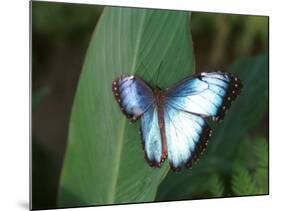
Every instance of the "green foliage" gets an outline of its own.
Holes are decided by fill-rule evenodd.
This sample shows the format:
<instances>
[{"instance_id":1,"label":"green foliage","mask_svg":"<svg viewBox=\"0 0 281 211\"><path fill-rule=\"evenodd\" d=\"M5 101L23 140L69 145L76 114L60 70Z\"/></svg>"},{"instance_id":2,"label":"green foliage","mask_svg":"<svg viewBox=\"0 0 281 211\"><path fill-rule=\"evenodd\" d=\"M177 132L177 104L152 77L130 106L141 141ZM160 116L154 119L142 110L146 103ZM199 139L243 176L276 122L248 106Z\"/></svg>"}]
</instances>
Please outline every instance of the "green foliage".
<instances>
[{"instance_id":1,"label":"green foliage","mask_svg":"<svg viewBox=\"0 0 281 211\"><path fill-rule=\"evenodd\" d=\"M259 138L260 139L246 140L244 141L248 143L248 147L244 146L243 148L241 147L242 154L246 155L250 151L252 158L252 162L245 166L245 160L243 160L239 156L234 166L234 172L232 176L232 190L234 195L245 195L264 194L268 194L268 145L265 139Z\"/></svg>"},{"instance_id":2,"label":"green foliage","mask_svg":"<svg viewBox=\"0 0 281 211\"><path fill-rule=\"evenodd\" d=\"M209 49L206 55L208 58L208 66L216 68L224 63L231 54L235 58L240 58L251 55L259 51L265 51L268 47L268 17L260 16L253 16L230 14L221 14L194 12L192 14L192 32L193 36L200 39L199 45L203 45L202 49ZM204 55L204 52L199 52L200 56ZM227 52L227 55L224 53Z\"/></svg>"},{"instance_id":3,"label":"green foliage","mask_svg":"<svg viewBox=\"0 0 281 211\"><path fill-rule=\"evenodd\" d=\"M245 55L249 55L249 49L253 49L250 47L253 46L259 43L263 45L262 47L267 48L268 46L268 41L267 43L268 35L267 31L268 29L268 18L266 17L247 16L242 23L242 28L240 32L240 34L236 42L236 46L235 50L237 55L243 56Z\"/></svg>"},{"instance_id":4,"label":"green foliage","mask_svg":"<svg viewBox=\"0 0 281 211\"><path fill-rule=\"evenodd\" d=\"M190 199L213 196L209 188L212 187L212 177L215 173L226 178L230 178L233 170L233 164L236 159L237 153L243 140L257 125L267 110L268 98L267 100L268 86L268 58L266 54L251 58L243 59L236 62L230 67L231 72L237 75L242 81L244 87L241 94L233 104L231 108L227 113L221 124L212 124L214 131L205 153L201 157L198 163L190 170L183 171L177 174L170 172L158 188L157 201L170 200ZM248 158L243 158L243 162L248 162ZM230 187L225 188L230 190ZM226 196L228 191L226 189Z\"/></svg>"},{"instance_id":5,"label":"green foliage","mask_svg":"<svg viewBox=\"0 0 281 211\"><path fill-rule=\"evenodd\" d=\"M220 197L224 195L224 188L225 190L224 184L220 176L215 174L215 175L212 176L211 179L208 184L210 186L208 187L207 185L206 190L210 192L210 196L216 197Z\"/></svg>"},{"instance_id":6,"label":"green foliage","mask_svg":"<svg viewBox=\"0 0 281 211\"><path fill-rule=\"evenodd\" d=\"M32 4L32 18L34 19L32 27L33 33L36 33L37 36L42 35L46 38L50 38L55 39L68 37L69 34L76 35L81 38L81 33L90 25L94 26L104 7L95 5L71 4L64 4L55 2L51 3L47 2L33 1ZM80 36L75 33L70 32L80 32ZM83 11L83 15L81 15L81 11Z\"/></svg>"},{"instance_id":7,"label":"green foliage","mask_svg":"<svg viewBox=\"0 0 281 211\"><path fill-rule=\"evenodd\" d=\"M234 195L239 196L247 195L260 194L260 190L257 187L255 183L247 170L241 167L242 168L237 168L237 172L233 177L232 186L233 184L232 190L233 188Z\"/></svg>"},{"instance_id":8,"label":"green foliage","mask_svg":"<svg viewBox=\"0 0 281 211\"><path fill-rule=\"evenodd\" d=\"M141 147L140 137L138 133L139 124L130 124L120 111L112 95L111 86L112 80L122 74L135 74L148 81L157 75L159 64L163 61L159 77L160 87L167 87L184 77L193 73L193 62L192 45L189 24L189 12L120 8L110 8L105 8L93 35L87 54L82 71L74 102L70 123L68 144L60 183L58 203L60 207L67 206L90 205L154 201L158 186L169 170L168 161L159 169L150 168L144 159L144 153ZM143 63L147 70L143 68Z\"/></svg>"}]
</instances>

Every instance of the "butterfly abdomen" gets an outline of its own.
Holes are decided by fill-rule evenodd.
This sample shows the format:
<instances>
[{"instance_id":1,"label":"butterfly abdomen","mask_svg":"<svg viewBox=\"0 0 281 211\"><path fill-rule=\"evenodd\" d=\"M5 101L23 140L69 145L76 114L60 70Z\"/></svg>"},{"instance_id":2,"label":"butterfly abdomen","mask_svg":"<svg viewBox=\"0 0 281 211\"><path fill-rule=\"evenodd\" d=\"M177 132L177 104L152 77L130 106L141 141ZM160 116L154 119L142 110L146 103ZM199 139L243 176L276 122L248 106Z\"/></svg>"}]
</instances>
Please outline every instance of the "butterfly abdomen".
<instances>
[{"instance_id":1,"label":"butterfly abdomen","mask_svg":"<svg viewBox=\"0 0 281 211\"><path fill-rule=\"evenodd\" d=\"M156 101L156 107L158 115L158 124L160 132L162 149L162 154L160 160L160 167L165 160L167 156L168 150L167 152L166 134L165 130L164 113L164 107L163 109L164 104L165 103L163 103L165 99L164 92L163 92L158 88L156 88L154 92L155 97Z\"/></svg>"}]
</instances>

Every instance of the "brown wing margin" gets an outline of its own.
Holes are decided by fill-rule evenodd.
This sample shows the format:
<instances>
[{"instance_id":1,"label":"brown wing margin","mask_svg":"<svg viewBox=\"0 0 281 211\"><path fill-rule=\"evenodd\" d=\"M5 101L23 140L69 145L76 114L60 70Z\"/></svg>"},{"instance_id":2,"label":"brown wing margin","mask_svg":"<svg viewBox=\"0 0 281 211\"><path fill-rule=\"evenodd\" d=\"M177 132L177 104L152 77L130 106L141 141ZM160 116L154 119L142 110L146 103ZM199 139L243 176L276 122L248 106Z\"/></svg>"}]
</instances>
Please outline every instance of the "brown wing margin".
<instances>
[{"instance_id":1,"label":"brown wing margin","mask_svg":"<svg viewBox=\"0 0 281 211\"><path fill-rule=\"evenodd\" d=\"M207 122L203 129L201 137L198 144L196 146L192 153L192 155L188 161L187 161L185 165L187 168L191 168L194 163L196 163L199 158L200 154L201 156L205 150L209 140L212 133L212 131Z\"/></svg>"},{"instance_id":2,"label":"brown wing margin","mask_svg":"<svg viewBox=\"0 0 281 211\"><path fill-rule=\"evenodd\" d=\"M231 74L229 74L230 78L230 81L229 86L227 90L226 96L225 96L221 107L216 116L212 118L214 121L219 122L224 118L226 112L231 106L231 104L241 92L241 91L243 87L241 80L237 77Z\"/></svg>"}]
</instances>

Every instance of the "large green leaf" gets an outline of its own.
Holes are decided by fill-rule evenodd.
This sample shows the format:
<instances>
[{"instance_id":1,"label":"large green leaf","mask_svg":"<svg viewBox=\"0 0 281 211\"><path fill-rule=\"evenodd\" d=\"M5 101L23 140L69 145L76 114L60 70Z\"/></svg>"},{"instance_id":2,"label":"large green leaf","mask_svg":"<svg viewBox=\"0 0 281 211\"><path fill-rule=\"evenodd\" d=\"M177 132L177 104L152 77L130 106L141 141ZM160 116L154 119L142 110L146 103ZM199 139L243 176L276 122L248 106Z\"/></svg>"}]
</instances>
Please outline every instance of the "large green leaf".
<instances>
[{"instance_id":1,"label":"large green leaf","mask_svg":"<svg viewBox=\"0 0 281 211\"><path fill-rule=\"evenodd\" d=\"M263 54L253 58L240 59L232 65L230 67L230 71L239 77L242 81L244 87L241 94L236 100L226 115L224 120L219 124L213 125L214 131L205 153L201 157L197 165L195 165L192 169L180 172L179 174L170 173L160 185L156 200L173 200L199 198L204 197L203 193L210 190L206 190L209 186L213 174L222 174L226 177L232 174L233 163L235 160L235 153L238 149L241 142L258 123L262 116L265 114L268 103L268 55Z\"/></svg>"},{"instance_id":2,"label":"large green leaf","mask_svg":"<svg viewBox=\"0 0 281 211\"><path fill-rule=\"evenodd\" d=\"M138 132L139 124L130 124L120 111L111 91L111 81L121 74L135 74L147 81L157 78L158 67L162 61L158 83L159 87L167 87L193 72L193 60L191 36L189 26L189 16L187 12L124 8L104 8L103 13L94 32L85 60L75 98L70 123L68 144L60 183L58 205L61 207L66 206L93 205L138 202L153 201L159 184L169 171L168 161L159 169L152 169L145 161Z\"/></svg>"}]
</instances>

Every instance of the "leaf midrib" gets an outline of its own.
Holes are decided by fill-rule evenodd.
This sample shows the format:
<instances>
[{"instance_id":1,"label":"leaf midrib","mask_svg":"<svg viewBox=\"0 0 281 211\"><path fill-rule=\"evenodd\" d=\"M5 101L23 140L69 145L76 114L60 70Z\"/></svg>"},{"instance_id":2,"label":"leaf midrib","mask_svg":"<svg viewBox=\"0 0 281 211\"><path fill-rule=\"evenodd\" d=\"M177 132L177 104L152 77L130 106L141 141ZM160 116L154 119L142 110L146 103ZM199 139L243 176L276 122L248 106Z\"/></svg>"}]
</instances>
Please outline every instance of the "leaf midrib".
<instances>
[{"instance_id":1,"label":"leaf midrib","mask_svg":"<svg viewBox=\"0 0 281 211\"><path fill-rule=\"evenodd\" d=\"M117 143L120 143L117 145L117 149L116 160L119 161L116 165L113 166L112 175L116 175L115 177L113 176L111 185L112 187L112 191L109 192L108 198L108 202L110 203L114 203L115 201L116 191L117 189L116 188L118 180L119 173L122 153L124 144L123 145L124 139L124 134L125 130L126 120L127 119L123 118L122 119L121 125L122 123L121 129L122 127L121 132ZM136 44L135 52L138 54L139 50L144 27L145 19L147 13L145 13L142 18L141 23L140 31ZM137 56L136 54L133 58L133 60L130 73L131 73L131 75L136 68L137 60Z\"/></svg>"}]
</instances>

